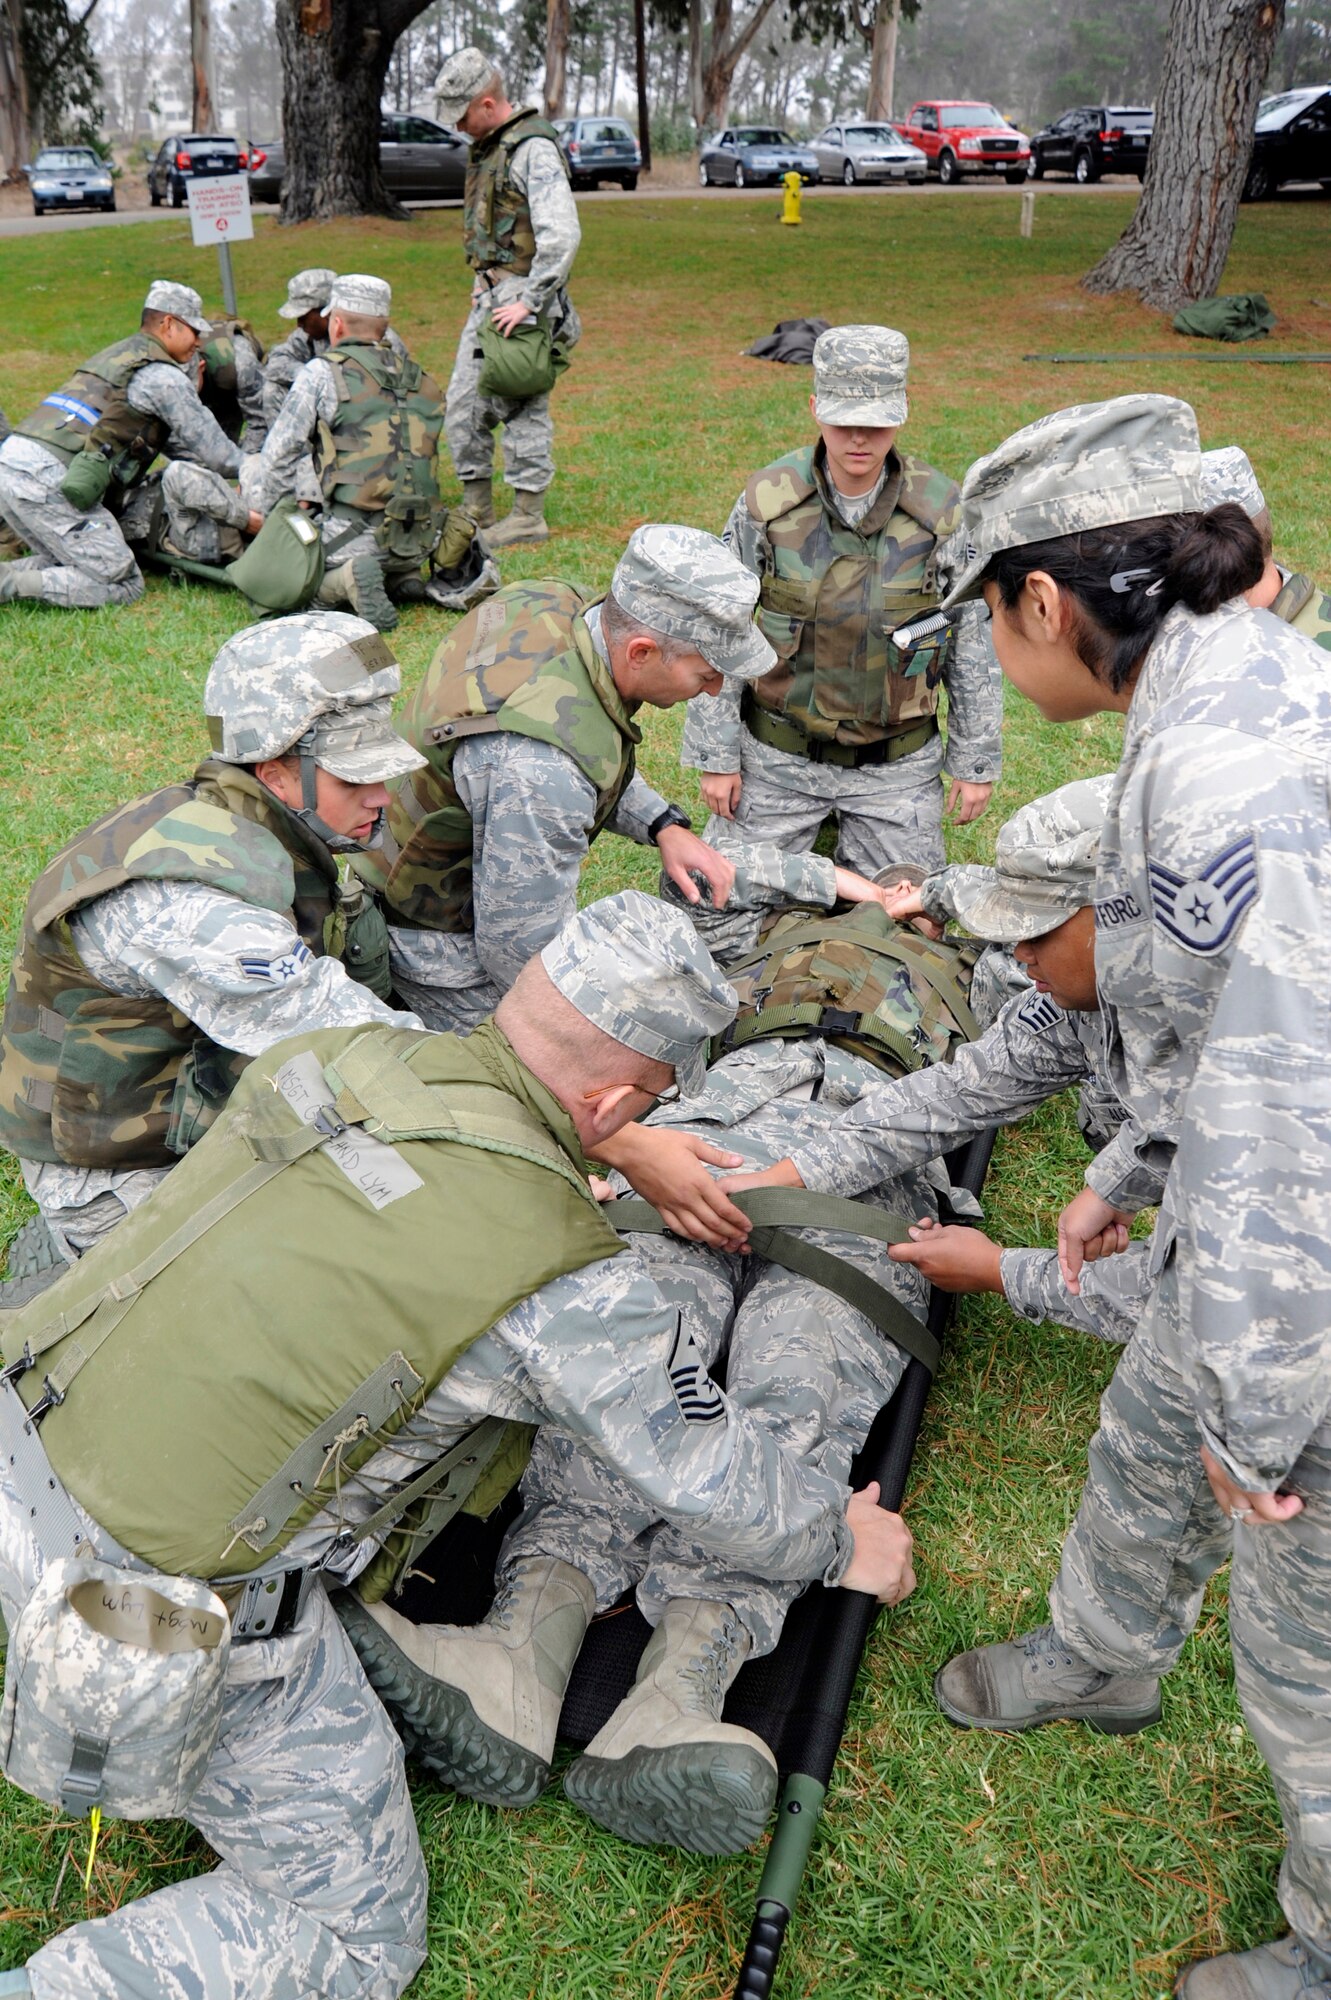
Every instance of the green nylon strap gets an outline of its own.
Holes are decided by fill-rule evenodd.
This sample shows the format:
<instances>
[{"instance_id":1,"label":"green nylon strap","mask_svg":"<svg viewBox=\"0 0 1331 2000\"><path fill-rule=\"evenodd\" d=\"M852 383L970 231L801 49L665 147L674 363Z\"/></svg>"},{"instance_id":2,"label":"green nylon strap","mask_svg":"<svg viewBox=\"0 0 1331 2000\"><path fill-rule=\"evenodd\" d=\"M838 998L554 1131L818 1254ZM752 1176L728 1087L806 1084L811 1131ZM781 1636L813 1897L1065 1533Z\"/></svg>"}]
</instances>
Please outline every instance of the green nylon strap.
<instances>
[{"instance_id":1,"label":"green nylon strap","mask_svg":"<svg viewBox=\"0 0 1331 2000\"><path fill-rule=\"evenodd\" d=\"M830 1007L815 1002L801 1005L763 1008L754 1014L738 1018L732 1030L721 1038L722 1045L727 1051L739 1048L754 1040L787 1035L804 1029L841 1038L851 1036L877 1046L900 1060L909 1074L923 1067L923 1058L899 1031L877 1020L872 1012L856 1014L853 1028L845 1028L844 1023L831 1027L826 1026L828 1016L844 1015L855 1010Z\"/></svg>"},{"instance_id":2,"label":"green nylon strap","mask_svg":"<svg viewBox=\"0 0 1331 2000\"><path fill-rule=\"evenodd\" d=\"M1136 352L1123 351L1099 353L1029 353L1022 356L1024 362L1074 363L1093 363L1154 362L1176 364L1181 361L1212 363L1258 363L1266 365L1331 364L1331 353L1316 352L1294 353L1247 352L1240 354L1156 350Z\"/></svg>"},{"instance_id":3,"label":"green nylon strap","mask_svg":"<svg viewBox=\"0 0 1331 2000\"><path fill-rule=\"evenodd\" d=\"M841 1297L934 1375L941 1357L938 1342L890 1291L841 1258L791 1233L794 1228L824 1228L864 1237L885 1245L909 1241L909 1225L903 1217L846 1199L799 1189L757 1189L732 1197L754 1224L749 1247L757 1254ZM619 1233L671 1234L657 1209L636 1196L609 1204L607 1216Z\"/></svg>"},{"instance_id":4,"label":"green nylon strap","mask_svg":"<svg viewBox=\"0 0 1331 2000\"><path fill-rule=\"evenodd\" d=\"M780 935L770 934L765 943L727 968L730 977L762 964L779 952L786 953L805 944L848 941L914 969L945 1003L969 1040L978 1040L982 1032L957 981L936 963L924 939L913 943L900 934L886 937L873 935L837 919L827 918Z\"/></svg>"}]
</instances>

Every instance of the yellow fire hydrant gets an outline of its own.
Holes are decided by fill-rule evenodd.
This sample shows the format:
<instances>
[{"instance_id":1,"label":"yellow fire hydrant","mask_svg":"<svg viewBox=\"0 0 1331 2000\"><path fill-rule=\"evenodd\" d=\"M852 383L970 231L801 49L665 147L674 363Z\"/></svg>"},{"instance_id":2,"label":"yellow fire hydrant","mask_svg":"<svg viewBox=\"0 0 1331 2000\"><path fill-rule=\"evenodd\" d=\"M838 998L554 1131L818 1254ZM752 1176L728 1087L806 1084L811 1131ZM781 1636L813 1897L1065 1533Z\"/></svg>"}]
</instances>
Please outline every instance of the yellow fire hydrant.
<instances>
[{"instance_id":1,"label":"yellow fire hydrant","mask_svg":"<svg viewBox=\"0 0 1331 2000\"><path fill-rule=\"evenodd\" d=\"M780 221L783 225L799 225L801 221L801 178L798 172L792 170L783 175L782 182L784 189L783 203Z\"/></svg>"}]
</instances>

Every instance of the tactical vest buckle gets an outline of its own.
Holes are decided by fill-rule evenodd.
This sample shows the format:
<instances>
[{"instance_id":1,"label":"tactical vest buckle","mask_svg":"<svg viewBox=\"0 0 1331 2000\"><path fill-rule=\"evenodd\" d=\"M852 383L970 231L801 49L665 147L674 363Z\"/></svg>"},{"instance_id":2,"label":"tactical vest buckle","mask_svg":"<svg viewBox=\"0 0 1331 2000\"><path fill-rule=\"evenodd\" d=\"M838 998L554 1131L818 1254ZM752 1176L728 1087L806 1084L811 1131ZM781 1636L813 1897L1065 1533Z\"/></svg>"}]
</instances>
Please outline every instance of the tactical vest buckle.
<instances>
[{"instance_id":1,"label":"tactical vest buckle","mask_svg":"<svg viewBox=\"0 0 1331 2000\"><path fill-rule=\"evenodd\" d=\"M11 1363L0 1369L0 1382L12 1386L19 1377L35 1365L35 1359L31 1352L30 1343L25 1341L22 1353Z\"/></svg>"},{"instance_id":2,"label":"tactical vest buckle","mask_svg":"<svg viewBox=\"0 0 1331 2000\"><path fill-rule=\"evenodd\" d=\"M34 1428L39 1428L42 1420L51 1408L61 1405L65 1399L65 1391L56 1389L48 1375L44 1377L42 1395L29 1409L27 1415L28 1423Z\"/></svg>"},{"instance_id":3,"label":"tactical vest buckle","mask_svg":"<svg viewBox=\"0 0 1331 2000\"><path fill-rule=\"evenodd\" d=\"M325 1138L330 1139L340 1138L349 1128L347 1121L343 1120L331 1105L321 1105L317 1109L311 1122L316 1130Z\"/></svg>"}]
</instances>

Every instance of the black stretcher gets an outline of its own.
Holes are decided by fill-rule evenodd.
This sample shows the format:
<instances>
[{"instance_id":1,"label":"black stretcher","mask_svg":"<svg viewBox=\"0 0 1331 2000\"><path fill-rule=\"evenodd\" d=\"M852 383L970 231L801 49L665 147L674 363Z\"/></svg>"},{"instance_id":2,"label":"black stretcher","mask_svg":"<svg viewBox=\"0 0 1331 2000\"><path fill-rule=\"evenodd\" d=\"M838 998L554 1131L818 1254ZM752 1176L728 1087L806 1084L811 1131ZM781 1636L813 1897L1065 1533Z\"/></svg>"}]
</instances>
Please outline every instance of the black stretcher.
<instances>
[{"instance_id":1,"label":"black stretcher","mask_svg":"<svg viewBox=\"0 0 1331 2000\"><path fill-rule=\"evenodd\" d=\"M764 2000L769 1993L838 1752L863 1652L881 1607L866 1595L815 1585L793 1604L777 1649L742 1668L725 1703L725 1719L762 1735L777 1758L783 1784L734 2000ZM404 1615L416 1622L472 1623L484 1618L494 1598L494 1566L502 1536L519 1509L514 1495L484 1522L459 1514L421 1556L397 1603ZM631 1599L592 1622L566 1694L559 1739L580 1749L599 1731L632 1685L650 1629ZM895 1511L901 1504L933 1376L922 1361L911 1358L893 1396L881 1409L851 1472L855 1489L878 1480L881 1505ZM997 1135L987 1130L947 1159L953 1185L979 1196ZM927 1329L941 1342L954 1306L951 1295L933 1293Z\"/></svg>"}]
</instances>

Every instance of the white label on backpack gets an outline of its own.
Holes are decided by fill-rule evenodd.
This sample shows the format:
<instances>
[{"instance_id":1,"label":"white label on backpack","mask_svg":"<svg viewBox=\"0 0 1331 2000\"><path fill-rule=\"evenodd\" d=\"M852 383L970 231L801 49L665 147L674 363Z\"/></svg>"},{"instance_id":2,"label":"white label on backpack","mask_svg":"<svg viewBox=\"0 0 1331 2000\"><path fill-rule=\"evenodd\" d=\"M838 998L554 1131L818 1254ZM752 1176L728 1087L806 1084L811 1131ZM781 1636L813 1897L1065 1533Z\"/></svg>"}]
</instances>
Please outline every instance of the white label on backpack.
<instances>
[{"instance_id":1,"label":"white label on backpack","mask_svg":"<svg viewBox=\"0 0 1331 2000\"><path fill-rule=\"evenodd\" d=\"M377 1211L425 1185L421 1178L393 1147L357 1126L347 1126L339 1135L326 1139L320 1149ZM289 1060L274 1075L272 1082L303 1123L312 1126L320 1109L331 1109L336 1100L315 1054L307 1050Z\"/></svg>"}]
</instances>

